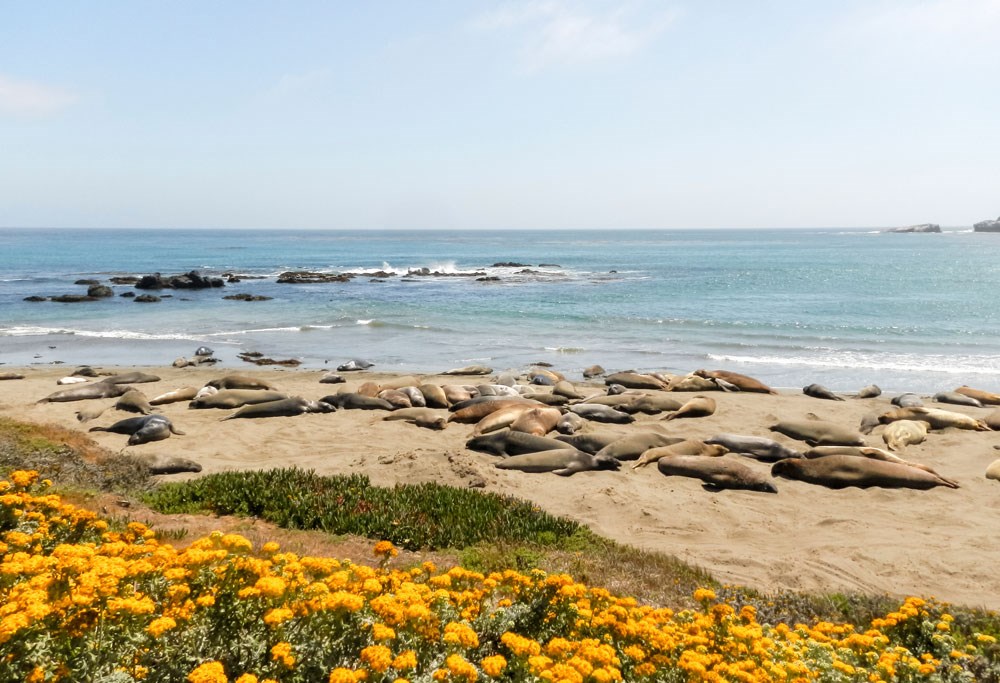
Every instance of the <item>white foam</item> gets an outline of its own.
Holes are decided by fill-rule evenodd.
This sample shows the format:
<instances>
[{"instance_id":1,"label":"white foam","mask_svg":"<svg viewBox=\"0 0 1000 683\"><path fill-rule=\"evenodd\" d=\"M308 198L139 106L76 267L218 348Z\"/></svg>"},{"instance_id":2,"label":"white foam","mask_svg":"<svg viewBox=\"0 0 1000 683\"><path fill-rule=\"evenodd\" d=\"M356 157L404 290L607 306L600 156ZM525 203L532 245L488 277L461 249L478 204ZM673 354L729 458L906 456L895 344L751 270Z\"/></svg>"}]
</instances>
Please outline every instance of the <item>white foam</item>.
<instances>
[{"instance_id":1,"label":"white foam","mask_svg":"<svg viewBox=\"0 0 1000 683\"><path fill-rule=\"evenodd\" d=\"M201 341L202 336L178 333L160 333L156 334L127 330L89 330L24 326L0 329L0 336L35 336L58 335L72 335L82 337L134 340L178 340Z\"/></svg>"},{"instance_id":2,"label":"white foam","mask_svg":"<svg viewBox=\"0 0 1000 683\"><path fill-rule=\"evenodd\" d=\"M1000 375L1000 357L971 357L927 356L913 357L901 356L872 356L860 354L840 353L834 356L819 356L810 358L791 357L738 356L722 354L705 354L708 359L725 362L765 365L871 370L922 373L936 373L954 375Z\"/></svg>"}]
</instances>

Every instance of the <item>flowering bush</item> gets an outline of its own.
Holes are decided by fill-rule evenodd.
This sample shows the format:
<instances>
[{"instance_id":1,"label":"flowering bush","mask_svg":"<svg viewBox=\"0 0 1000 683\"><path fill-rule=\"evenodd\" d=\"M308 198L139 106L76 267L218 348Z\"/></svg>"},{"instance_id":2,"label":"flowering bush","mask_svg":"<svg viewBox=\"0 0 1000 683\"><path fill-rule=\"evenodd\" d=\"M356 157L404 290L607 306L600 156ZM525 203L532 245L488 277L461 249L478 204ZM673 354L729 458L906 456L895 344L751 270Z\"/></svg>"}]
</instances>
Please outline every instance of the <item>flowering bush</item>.
<instances>
[{"instance_id":1,"label":"flowering bush","mask_svg":"<svg viewBox=\"0 0 1000 683\"><path fill-rule=\"evenodd\" d=\"M997 669L993 637L978 633L960 637L943 605L912 598L866 627L826 622L774 626L757 622L755 608L721 603L711 589L695 592L700 608L676 612L575 582L569 576L507 571L485 575L457 567L442 572L429 563L408 569L373 568L321 557L297 556L267 542L257 553L244 537L217 532L180 550L158 541L153 532L137 522L115 532L93 514L62 502L33 472L15 472L0 485L0 681L134 681L204 683L333 683L421 681L550 681L555 682L678 681L973 681L984 671ZM387 564L396 548L381 542L374 550Z\"/></svg>"}]
</instances>

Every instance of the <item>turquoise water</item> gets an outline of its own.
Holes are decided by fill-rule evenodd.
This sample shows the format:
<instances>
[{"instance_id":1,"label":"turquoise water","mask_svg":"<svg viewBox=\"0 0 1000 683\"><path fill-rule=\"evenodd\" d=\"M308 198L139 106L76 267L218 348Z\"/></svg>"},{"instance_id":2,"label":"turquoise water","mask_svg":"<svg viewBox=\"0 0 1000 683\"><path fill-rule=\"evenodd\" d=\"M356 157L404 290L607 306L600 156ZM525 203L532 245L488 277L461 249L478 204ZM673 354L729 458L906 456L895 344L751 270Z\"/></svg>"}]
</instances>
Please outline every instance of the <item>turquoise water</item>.
<instances>
[{"instance_id":1,"label":"turquoise water","mask_svg":"<svg viewBox=\"0 0 1000 683\"><path fill-rule=\"evenodd\" d=\"M367 358L384 371L435 371L475 362L515 369L543 360L572 375L595 362L607 368L685 372L705 366L749 373L775 386L798 387L815 381L846 392L875 381L887 391L933 391L968 384L1000 391L1000 310L993 301L1000 288L1000 235L953 232L924 235L831 230L478 232L377 232L113 230L35 230L0 230L0 362L13 366L33 363L164 364L207 343L231 367L245 366L235 355L248 349L276 358L300 358L306 367L328 367L355 357ZM162 292L175 295L154 305L119 297L84 304L27 303L24 296L86 292L74 280L151 273L176 274L196 269L207 275L231 272L262 277L211 290ZM330 271L396 271L381 284L361 276L348 283L301 285L276 284L277 273L300 269ZM481 283L473 277L401 277L410 269L424 267L443 272L484 272L501 280ZM265 302L225 301L223 295L245 292L275 297ZM510 261L531 265L532 273L491 264ZM115 285L116 294L134 289Z\"/></svg>"}]
</instances>

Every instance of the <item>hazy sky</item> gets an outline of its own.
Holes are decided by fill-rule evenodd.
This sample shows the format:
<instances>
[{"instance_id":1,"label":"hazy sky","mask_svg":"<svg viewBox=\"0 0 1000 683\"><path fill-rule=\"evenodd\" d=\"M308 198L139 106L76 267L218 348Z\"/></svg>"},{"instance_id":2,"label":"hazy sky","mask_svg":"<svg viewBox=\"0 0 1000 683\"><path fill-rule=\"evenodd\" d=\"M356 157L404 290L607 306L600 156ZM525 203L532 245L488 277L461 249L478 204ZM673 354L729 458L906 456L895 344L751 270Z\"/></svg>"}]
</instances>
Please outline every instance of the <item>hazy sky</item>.
<instances>
[{"instance_id":1,"label":"hazy sky","mask_svg":"<svg viewBox=\"0 0 1000 683\"><path fill-rule=\"evenodd\" d=\"M208 2L0 2L0 226L394 228L653 228L831 226L969 225L1000 213L1000 0L723 1L563 1Z\"/></svg>"}]
</instances>

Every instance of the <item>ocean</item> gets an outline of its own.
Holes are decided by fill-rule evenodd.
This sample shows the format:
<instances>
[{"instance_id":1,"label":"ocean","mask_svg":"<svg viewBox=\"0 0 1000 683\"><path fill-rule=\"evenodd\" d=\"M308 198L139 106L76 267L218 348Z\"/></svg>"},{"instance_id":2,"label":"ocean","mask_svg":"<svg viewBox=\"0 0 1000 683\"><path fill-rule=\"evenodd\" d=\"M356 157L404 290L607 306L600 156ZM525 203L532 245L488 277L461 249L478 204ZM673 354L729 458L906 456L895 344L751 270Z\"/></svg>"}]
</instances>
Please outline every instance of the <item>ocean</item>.
<instances>
[{"instance_id":1,"label":"ocean","mask_svg":"<svg viewBox=\"0 0 1000 683\"><path fill-rule=\"evenodd\" d=\"M474 363L515 370L546 361L575 380L587 366L685 373L702 367L748 373L775 387L800 387L815 381L837 391L853 391L874 382L887 391L935 392L965 384L1000 392L1000 235L957 231L934 234L892 234L875 231L822 229L646 231L333 231L0 229L0 362L10 367L37 364L162 365L207 344L228 368L251 369L236 354L251 350L277 359L298 358L306 368L331 368L353 358L364 358L386 372L434 372ZM244 277L220 289L160 291L162 302L142 304L119 294L137 291L130 285L112 285L116 296L86 303L26 302L24 297L87 293L75 280L158 273L168 276L193 270L212 277L231 272ZM318 284L278 284L278 274L295 270L360 273L350 281ZM226 300L222 296L243 293L273 298L254 302ZM406 276L419 268L442 274Z\"/></svg>"}]
</instances>

